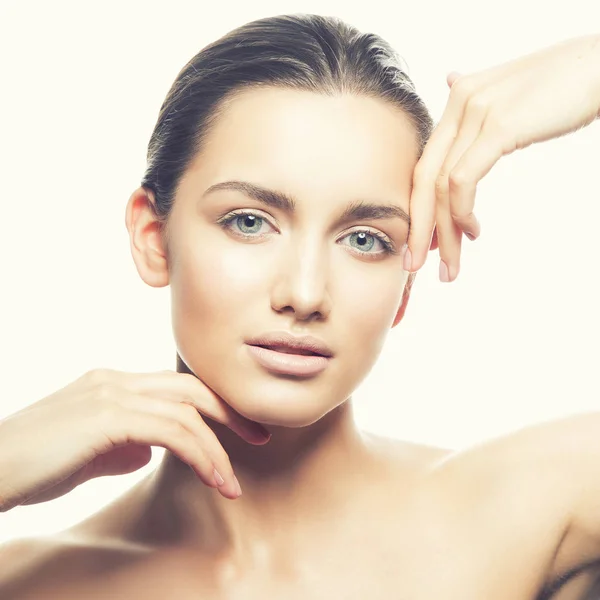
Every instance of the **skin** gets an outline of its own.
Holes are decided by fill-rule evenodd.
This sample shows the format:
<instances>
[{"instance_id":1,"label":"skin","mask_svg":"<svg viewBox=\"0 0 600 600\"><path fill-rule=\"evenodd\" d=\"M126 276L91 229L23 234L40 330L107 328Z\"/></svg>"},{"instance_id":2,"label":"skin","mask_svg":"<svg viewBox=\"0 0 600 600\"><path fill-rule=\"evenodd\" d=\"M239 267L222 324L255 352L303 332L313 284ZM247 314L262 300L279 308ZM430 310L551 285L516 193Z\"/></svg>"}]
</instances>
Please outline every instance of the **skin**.
<instances>
[{"instance_id":1,"label":"skin","mask_svg":"<svg viewBox=\"0 0 600 600\"><path fill-rule=\"evenodd\" d=\"M239 96L215 130L207 153L189 168L179 190L172 218L172 242L167 249L151 210L152 198L139 188L132 195L127 206L133 256L142 280L155 287L172 286L173 327L179 353L178 371L195 374L246 418L265 424L273 439L263 447L246 444L226 428L209 421L228 455L245 491L241 499L230 501L198 482L189 468L167 452L160 468L102 511L54 540L17 543L0 555L0 565L10 557L13 579L0 578L2 598L57 598L134 597L143 588L147 597L210 598L317 597L476 600L534 600L544 585L600 559L597 469L599 415L589 414L531 428L459 453L379 438L359 432L353 423L351 393L375 362L389 329L402 319L410 291L403 253L368 262L337 242L357 225L378 228L401 246L409 233L403 221L335 225L335 214L353 199L377 197L407 210L413 171L425 204L415 214L424 240L432 204L423 180L455 159L445 157L443 129L432 141L417 170L415 137L403 115L376 100L347 96L332 98L305 93L263 89ZM285 326L294 333L312 332L326 340L336 354L327 369L313 380L295 381L262 372L244 353L245 337ZM214 182L235 178L251 179L296 196L298 211L294 217L269 209L276 230L257 241L243 240L216 227L215 216L236 208L262 209L255 201L230 191L208 201L198 197ZM496 96L499 103L522 90L521 80L555 72L546 90L559 89L555 49L466 80L497 90L495 76L507 85ZM600 93L587 105L573 104L569 114L548 111L558 119L534 130L539 142L586 122L600 110ZM579 59L598 39L589 39L561 49L562 58L576 57L574 78L597 90L590 76L599 63ZM557 593L552 600L586 600L595 573L584 570ZM445 114L452 115L465 97L463 84ZM524 101L519 106L520 117L542 113ZM450 202L435 205L441 225ZM441 234L440 251L448 252L448 238ZM547 93L559 106L569 100ZM374 288L378 294L356 294Z\"/></svg>"},{"instance_id":2,"label":"skin","mask_svg":"<svg viewBox=\"0 0 600 600\"><path fill-rule=\"evenodd\" d=\"M321 495L327 495L332 512L347 505L365 471L384 469L372 438L358 431L353 418L351 394L373 367L390 329L401 320L409 298L408 275L401 263L410 225L400 217L337 223L338 217L350 203L358 200L395 206L408 213L413 170L417 161L417 135L404 114L383 101L349 95L332 97L284 89L247 90L231 103L211 134L206 151L198 156L182 178L170 219L170 246L158 232L150 194L140 187L129 199L131 248L137 269L144 282L155 287L170 286L172 297L172 323L179 356L178 371L193 373L243 416L266 426L273 436L265 446L250 446L221 424L207 420L228 455L244 494L238 503L217 497L169 452L145 493L153 500L177 497L173 510L185 516L185 527L171 543L215 546L231 561L243 561L247 548L258 548L269 557L290 551L290 539L314 539L310 525L322 515ZM326 370L313 378L282 377L268 372L249 355L244 340L262 333L277 330L320 336L335 353ZM267 206L237 190L220 190L202 196L211 185L230 180L245 181L287 193L296 199L295 215ZM237 221L224 228L217 222L223 214L248 209L265 220L251 226L246 240ZM385 235L396 254L385 254L378 238L372 237L365 252L349 234L367 230ZM294 523L283 538L273 524L275 518Z\"/></svg>"},{"instance_id":3,"label":"skin","mask_svg":"<svg viewBox=\"0 0 600 600\"><path fill-rule=\"evenodd\" d=\"M445 110L426 147L414 175L414 185L410 205L412 224L404 268L414 273L424 264L428 248L439 248L440 262L439 277L442 282L452 282L459 273L462 235L475 240L480 234L480 225L474 214L474 207L477 184L501 158L523 148L573 132L594 122L600 115L600 34L593 34L565 40L557 44L482 71L462 76L454 71L446 78L451 91Z\"/></svg>"}]
</instances>

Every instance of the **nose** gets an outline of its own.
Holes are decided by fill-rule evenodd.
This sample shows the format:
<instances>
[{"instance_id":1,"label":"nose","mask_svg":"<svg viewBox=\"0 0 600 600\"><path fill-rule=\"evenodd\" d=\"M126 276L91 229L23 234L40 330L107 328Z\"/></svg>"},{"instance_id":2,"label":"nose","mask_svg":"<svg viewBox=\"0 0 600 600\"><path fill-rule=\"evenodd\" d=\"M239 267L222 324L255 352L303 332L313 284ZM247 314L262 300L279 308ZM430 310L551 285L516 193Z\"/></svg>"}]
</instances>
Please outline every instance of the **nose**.
<instances>
[{"instance_id":1,"label":"nose","mask_svg":"<svg viewBox=\"0 0 600 600\"><path fill-rule=\"evenodd\" d=\"M290 243L289 247L279 255L271 298L271 304L273 309L278 312L292 312L298 320L326 319L331 309L331 300L328 287L329 277L329 259L327 253L317 241L307 240L303 243Z\"/></svg>"}]
</instances>

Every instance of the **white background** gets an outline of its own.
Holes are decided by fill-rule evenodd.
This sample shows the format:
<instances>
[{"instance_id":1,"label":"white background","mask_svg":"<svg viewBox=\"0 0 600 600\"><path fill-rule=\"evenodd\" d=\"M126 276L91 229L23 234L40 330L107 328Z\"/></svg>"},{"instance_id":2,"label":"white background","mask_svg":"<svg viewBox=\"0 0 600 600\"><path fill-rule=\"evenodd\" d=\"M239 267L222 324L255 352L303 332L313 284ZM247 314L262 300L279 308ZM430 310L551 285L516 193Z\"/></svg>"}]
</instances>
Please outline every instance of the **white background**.
<instances>
[{"instance_id":1,"label":"white background","mask_svg":"<svg viewBox=\"0 0 600 600\"><path fill-rule=\"evenodd\" d=\"M339 16L362 30L379 33L407 60L411 75L437 122L448 99L447 72L480 70L577 35L599 32L600 4L595 0L574 0L553 6L545 0L507 0L497 4L472 0L350 3L346 0L219 2L178 1L32 2L0 2L1 233L0 356L0 419L42 398L97 366L137 372L175 368L168 290L146 287L133 267L124 220L125 204L143 175L147 143L164 97L181 67L205 45L239 25L260 17L300 11ZM456 448L536 422L598 407L597 349L600 327L596 312L600 301L598 258L600 127L597 122L581 132L529 148L502 159L479 185L476 213L482 224L482 237L474 243L464 242L462 273L453 285L438 282L436 254L418 276L405 322L392 331L379 362L354 397L361 428L403 439ZM156 467L165 450L155 447L152 463L133 475L97 479L50 503L16 508L0 516L0 541L61 530L97 511Z\"/></svg>"}]
</instances>

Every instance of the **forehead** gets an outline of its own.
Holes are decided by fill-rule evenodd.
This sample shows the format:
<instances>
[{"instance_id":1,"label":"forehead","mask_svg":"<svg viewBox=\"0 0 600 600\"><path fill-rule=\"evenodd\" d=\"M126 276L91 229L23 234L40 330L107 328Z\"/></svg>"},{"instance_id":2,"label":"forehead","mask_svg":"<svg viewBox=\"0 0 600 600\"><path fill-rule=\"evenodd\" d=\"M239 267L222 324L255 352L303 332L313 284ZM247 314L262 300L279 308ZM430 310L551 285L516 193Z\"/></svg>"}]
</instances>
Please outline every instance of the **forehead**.
<instances>
[{"instance_id":1,"label":"forehead","mask_svg":"<svg viewBox=\"0 0 600 600\"><path fill-rule=\"evenodd\" d=\"M375 189L383 194L398 194L400 190L409 192L418 151L417 131L406 115L391 103L378 99L350 94L330 96L304 91L276 88L255 88L242 91L227 102L210 132L205 148L190 169L201 171L207 180L207 185L226 178L247 178L265 181L293 191L295 195L322 194L335 188L342 193L372 194Z\"/></svg>"}]
</instances>

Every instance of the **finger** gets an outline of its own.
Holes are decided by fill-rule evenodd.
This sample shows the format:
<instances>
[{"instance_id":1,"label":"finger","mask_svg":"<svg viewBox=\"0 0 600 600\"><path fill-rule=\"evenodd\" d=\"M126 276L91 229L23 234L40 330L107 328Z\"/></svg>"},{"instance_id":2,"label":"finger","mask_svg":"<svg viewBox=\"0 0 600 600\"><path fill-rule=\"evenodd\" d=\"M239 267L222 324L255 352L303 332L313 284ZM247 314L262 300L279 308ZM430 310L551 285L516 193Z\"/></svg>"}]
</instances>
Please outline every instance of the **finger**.
<instances>
[{"instance_id":1,"label":"finger","mask_svg":"<svg viewBox=\"0 0 600 600\"><path fill-rule=\"evenodd\" d=\"M406 252L404 269L414 272L421 268L426 259L427 252L431 244L435 222L436 206L435 180L445 156L451 145L455 134L454 126L448 122L440 123L432 134L416 167L413 176L413 188L410 200L410 214L411 222L408 243L409 250Z\"/></svg>"},{"instance_id":2,"label":"finger","mask_svg":"<svg viewBox=\"0 0 600 600\"><path fill-rule=\"evenodd\" d=\"M485 116L486 109L474 107L467 111L459 132L443 164L439 177L447 179L447 183L442 186L448 189L448 209L456 225L473 239L479 236L480 230L479 224L473 212L475 196L462 193L464 183L460 178L465 175L456 169L457 164L467 150L479 136Z\"/></svg>"},{"instance_id":3,"label":"finger","mask_svg":"<svg viewBox=\"0 0 600 600\"><path fill-rule=\"evenodd\" d=\"M149 395L135 394L128 394L118 400L119 404L128 411L150 414L170 420L177 421L194 435L203 449L211 459L213 465L226 483L219 487L219 491L224 491L236 498L236 486L233 469L228 456L214 432L204 421L196 408L190 404L171 401Z\"/></svg>"},{"instance_id":4,"label":"finger","mask_svg":"<svg viewBox=\"0 0 600 600\"><path fill-rule=\"evenodd\" d=\"M410 209L411 225L408 243L410 252L406 252L411 262L409 270L413 272L419 269L424 264L432 239L432 234L435 221L436 203L436 180L445 159L453 143L463 117L465 100L467 89L463 84L463 91L456 93L452 90L447 104L441 119L431 136L415 169L413 177L413 188L410 201ZM405 264L405 269L410 265Z\"/></svg>"},{"instance_id":5,"label":"finger","mask_svg":"<svg viewBox=\"0 0 600 600\"><path fill-rule=\"evenodd\" d=\"M135 393L161 395L165 397L173 397L191 404L201 413L227 426L246 441L255 444L264 444L269 439L270 433L259 424L244 417L237 412L200 380L196 376L186 373L178 373L174 371L163 371L159 372L136 374L130 378L127 384L128 389Z\"/></svg>"},{"instance_id":6,"label":"finger","mask_svg":"<svg viewBox=\"0 0 600 600\"><path fill-rule=\"evenodd\" d=\"M458 78L462 76L462 74L456 71L453 71L447 75L447 85L451 88L454 83Z\"/></svg>"},{"instance_id":7,"label":"finger","mask_svg":"<svg viewBox=\"0 0 600 600\"><path fill-rule=\"evenodd\" d=\"M454 186L457 205L473 207L477 183L489 172L494 165L505 153L500 130L485 122L477 138L463 154L453 169L456 182Z\"/></svg>"},{"instance_id":8,"label":"finger","mask_svg":"<svg viewBox=\"0 0 600 600\"><path fill-rule=\"evenodd\" d=\"M455 280L458 275L460 268L460 260L456 260L456 256L460 256L462 237L462 232L456 225L452 219L450 212L446 210L439 213L436 217L436 221L438 241L440 257L439 277L442 282L450 282Z\"/></svg>"},{"instance_id":9,"label":"finger","mask_svg":"<svg viewBox=\"0 0 600 600\"><path fill-rule=\"evenodd\" d=\"M437 227L435 227L433 233L431 242L429 250L431 251L437 249L439 246L439 244L437 236Z\"/></svg>"},{"instance_id":10,"label":"finger","mask_svg":"<svg viewBox=\"0 0 600 600\"><path fill-rule=\"evenodd\" d=\"M132 444L155 446L163 447L171 452L183 462L191 467L201 480L209 487L218 487L214 477L214 466L211 457L196 436L186 427L176 420L134 410L130 410L120 407L112 414L107 417L107 421L104 425L104 431L113 447L117 447Z\"/></svg>"},{"instance_id":11,"label":"finger","mask_svg":"<svg viewBox=\"0 0 600 600\"><path fill-rule=\"evenodd\" d=\"M457 195L456 188L457 183L455 166L464 153L472 144L479 134L485 114L485 109L470 106L463 119L459 132L447 154L436 180L436 224L438 232L439 252L441 261L440 268L440 280L445 281L455 281L460 268L460 253L463 231L467 232L473 240L479 235L479 225L473 213L474 197Z\"/></svg>"}]
</instances>

